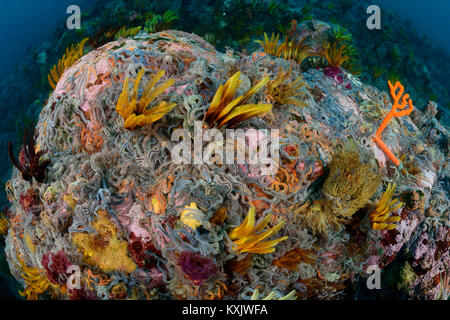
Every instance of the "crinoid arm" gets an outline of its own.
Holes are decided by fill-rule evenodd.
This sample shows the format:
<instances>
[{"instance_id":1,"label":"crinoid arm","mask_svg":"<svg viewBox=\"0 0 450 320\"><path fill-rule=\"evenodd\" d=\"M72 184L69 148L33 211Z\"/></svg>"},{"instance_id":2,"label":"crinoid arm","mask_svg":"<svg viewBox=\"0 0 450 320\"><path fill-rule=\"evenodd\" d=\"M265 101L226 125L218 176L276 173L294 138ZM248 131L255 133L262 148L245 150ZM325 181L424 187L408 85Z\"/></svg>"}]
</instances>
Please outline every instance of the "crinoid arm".
<instances>
[{"instance_id":1,"label":"crinoid arm","mask_svg":"<svg viewBox=\"0 0 450 320\"><path fill-rule=\"evenodd\" d=\"M243 95L235 98L236 91L240 84L241 80L239 80L241 73L239 70L223 85L219 86L205 115L204 120L212 126L216 123L219 128L226 124L229 127L233 127L241 122L262 114L269 112L272 108L272 104L245 104L248 100L265 86L270 81L269 77L266 77L253 86Z\"/></svg>"},{"instance_id":2,"label":"crinoid arm","mask_svg":"<svg viewBox=\"0 0 450 320\"><path fill-rule=\"evenodd\" d=\"M176 106L176 103L169 103L165 101L161 101L156 107L148 108L149 105L160 95L173 85L174 81L173 79L169 79L163 83L155 87L158 82L164 75L164 70L159 71L147 84L140 98L138 97L139 86L146 70L142 68L134 81L134 87L130 97L130 80L128 77L125 79L122 91L116 104L116 111L121 115L124 120L124 127L129 130L133 130L137 127L143 127L159 120Z\"/></svg>"}]
</instances>

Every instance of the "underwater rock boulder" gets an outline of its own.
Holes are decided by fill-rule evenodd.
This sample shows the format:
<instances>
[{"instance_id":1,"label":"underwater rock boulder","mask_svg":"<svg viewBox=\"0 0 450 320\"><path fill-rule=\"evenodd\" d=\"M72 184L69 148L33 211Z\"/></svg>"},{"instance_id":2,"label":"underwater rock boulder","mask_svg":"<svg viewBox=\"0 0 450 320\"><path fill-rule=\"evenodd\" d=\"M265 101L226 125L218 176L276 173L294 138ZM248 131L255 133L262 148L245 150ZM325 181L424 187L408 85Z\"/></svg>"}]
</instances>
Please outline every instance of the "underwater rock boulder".
<instances>
[{"instance_id":1,"label":"underwater rock boulder","mask_svg":"<svg viewBox=\"0 0 450 320\"><path fill-rule=\"evenodd\" d=\"M266 55L223 54L198 36L179 31L170 30L153 34L141 32L134 37L109 43L85 55L63 74L42 112L36 130L36 150L48 150L43 158L52 160L43 183L24 181L18 170L13 170L8 193L11 203L10 224L6 239L6 254L12 274L24 287L22 294L28 298L151 299L165 298L184 299L249 299L257 287L263 297L274 291L277 299L294 292L298 299L340 299L352 293L351 280L368 277L366 270L373 263L383 268L394 260L402 248L411 248L413 254L405 258L416 275L408 284L411 297L438 298L440 285L435 278L449 268L448 247L448 157L434 145L408 116L392 120L383 134L383 140L403 162L399 167L393 165L372 139L379 125L392 106L389 95L363 83L344 70L340 82L316 68L303 73L297 63ZM210 125L203 120L218 91L224 90L221 102L234 99L230 92L233 85L237 96L246 96L248 105L272 104L271 112L236 123L237 128L279 130L279 170L272 175L263 175L248 163L226 163L180 164L173 161L171 152L178 143L171 140L174 129L185 129L193 139L197 128L207 129ZM348 200L345 194L339 195L339 206L332 204L335 193L324 195L322 188L336 150L347 147L349 140L358 153L358 181L350 185L363 191L365 171L381 181L351 213L338 211ZM401 218L395 230L373 230L368 215L390 183L398 185L395 196L405 203L392 214ZM149 109L171 104L175 107L147 125L125 128L127 111L119 114L118 100L132 106L153 93L145 88L155 90ZM303 85L297 98L306 106L279 102L279 92L289 92L290 86L297 78ZM30 213L20 200L31 190L39 195L39 212ZM269 92L266 86L251 90L267 76L271 82L283 71L289 74ZM333 181L332 189L339 193L342 180L355 178L349 173ZM424 258L424 247L435 248L436 256ZM239 80L223 87L227 80L237 75ZM320 230L313 229L317 219L323 219ZM439 260L439 270L428 263L434 259ZM211 145L203 141L203 151Z\"/></svg>"}]
</instances>

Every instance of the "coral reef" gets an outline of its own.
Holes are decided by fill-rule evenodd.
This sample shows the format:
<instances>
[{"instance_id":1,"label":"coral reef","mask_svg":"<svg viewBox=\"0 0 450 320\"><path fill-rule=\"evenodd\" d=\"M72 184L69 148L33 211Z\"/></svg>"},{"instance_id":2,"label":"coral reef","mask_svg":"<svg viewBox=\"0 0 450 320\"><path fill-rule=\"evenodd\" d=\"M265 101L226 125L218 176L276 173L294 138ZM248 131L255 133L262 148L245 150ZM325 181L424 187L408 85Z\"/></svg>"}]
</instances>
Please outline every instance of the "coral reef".
<instances>
[{"instance_id":1,"label":"coral reef","mask_svg":"<svg viewBox=\"0 0 450 320\"><path fill-rule=\"evenodd\" d=\"M390 120L394 117L400 117L408 115L412 112L413 108L412 101L409 97L409 93L404 95L404 88L398 80L395 85L396 86L392 85L390 81L388 81L389 86L391 95L394 100L393 106L391 110L386 116L378 129L374 138L374 140L386 154L394 164L398 166L400 162L381 140L381 135L383 131L386 127ZM403 102L399 103L401 98ZM399 90L397 94L397 89Z\"/></svg>"},{"instance_id":2,"label":"coral reef","mask_svg":"<svg viewBox=\"0 0 450 320\"><path fill-rule=\"evenodd\" d=\"M371 53L357 56L351 56L353 49L347 53L352 57L343 64L343 68L354 73L351 66L358 58L361 80L384 91L387 79L394 83L401 79L414 99L415 106L423 111L430 100L437 102L437 118L447 129L450 122L449 101L450 83L446 72L450 67L449 54L430 40L424 33L414 29L410 23L383 7L386 28L368 35L365 28L360 28L361 14L371 3L365 0L360 1L350 0L332 2L296 0L287 2L238 0L234 1L205 1L192 0L188 2L163 0L154 2L111 0L92 3L92 9L83 13L82 29L75 31L59 27L43 42L34 46L23 56L19 56L16 71L3 78L0 84L1 106L4 116L2 126L4 150L8 142L21 136L25 128L38 119L39 113L49 96L48 73L70 47L89 37L84 51L95 49L120 37L120 31L156 26L157 32L171 27L200 35L222 51L228 48L235 52L244 49L250 52L258 49L253 40L260 39L265 31L275 31L300 40L307 34L310 38L308 44L316 50L326 40L341 39L347 44L346 49L356 47L358 51ZM325 62L319 57L309 57L303 64L304 69L323 66ZM4 166L1 174L2 186L9 178L10 168ZM7 204L7 194L1 189L0 194L1 207ZM4 163L8 157L6 153L0 153L0 158Z\"/></svg>"},{"instance_id":3,"label":"coral reef","mask_svg":"<svg viewBox=\"0 0 450 320\"><path fill-rule=\"evenodd\" d=\"M402 281L391 287L409 298L437 299L448 294L443 288L450 261L448 171L448 145L442 142L448 132L434 117L433 105L424 114L418 109L392 122L383 132L383 141L393 153L414 158L411 165L393 165L373 140L378 125L391 109L388 94L366 84L343 67L340 71L341 82L323 73L324 66L305 70L295 61L275 57L268 54L222 53L195 34L172 30L149 34L142 29L137 34L111 41L85 55L63 73L42 110L31 142L24 143L21 167L14 168L6 189L11 203L8 215L9 226L5 239L5 251L11 272L30 299L242 299L328 299L365 298L359 284L368 278L368 266L377 265ZM193 139L198 128L224 134L231 126L246 131L245 145L250 151L255 129L264 133L256 137L267 142L270 129L277 129L279 152L277 171L265 175L250 163L175 163L171 156L178 142L171 140L176 129L185 129L186 139ZM79 288L71 289L67 286L68 264L79 267ZM217 141L200 141L202 151L214 147ZM403 206L393 203L394 188ZM51 160L40 173L35 170L46 160ZM388 217L393 208L400 219ZM29 183L33 175L40 183Z\"/></svg>"}]
</instances>

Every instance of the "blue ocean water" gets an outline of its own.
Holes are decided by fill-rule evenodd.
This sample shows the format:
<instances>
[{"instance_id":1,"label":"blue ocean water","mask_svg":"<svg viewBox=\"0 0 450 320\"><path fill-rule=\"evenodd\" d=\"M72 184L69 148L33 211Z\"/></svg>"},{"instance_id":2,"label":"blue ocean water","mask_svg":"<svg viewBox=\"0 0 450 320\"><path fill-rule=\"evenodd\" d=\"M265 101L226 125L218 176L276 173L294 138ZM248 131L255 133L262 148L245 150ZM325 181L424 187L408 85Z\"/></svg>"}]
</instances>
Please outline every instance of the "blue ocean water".
<instances>
[{"instance_id":1,"label":"blue ocean water","mask_svg":"<svg viewBox=\"0 0 450 320\"><path fill-rule=\"evenodd\" d=\"M64 25L67 18L66 10L69 5L79 5L82 10L88 10L92 5L93 1L85 0L40 0L42 1L30 0L8 1L4 0L0 2L0 36L2 40L0 43L1 56L0 65L0 76L3 77L14 70L16 64L29 50L32 46L36 46L47 39L58 26Z\"/></svg>"},{"instance_id":2,"label":"blue ocean water","mask_svg":"<svg viewBox=\"0 0 450 320\"><path fill-rule=\"evenodd\" d=\"M395 12L401 17L410 21L412 26L416 29L425 34L437 44L442 46L450 52L450 37L447 35L450 28L449 24L450 8L450 1L446 0L435 0L431 1L421 0L373 0L372 2L380 6L380 7L389 9Z\"/></svg>"}]
</instances>

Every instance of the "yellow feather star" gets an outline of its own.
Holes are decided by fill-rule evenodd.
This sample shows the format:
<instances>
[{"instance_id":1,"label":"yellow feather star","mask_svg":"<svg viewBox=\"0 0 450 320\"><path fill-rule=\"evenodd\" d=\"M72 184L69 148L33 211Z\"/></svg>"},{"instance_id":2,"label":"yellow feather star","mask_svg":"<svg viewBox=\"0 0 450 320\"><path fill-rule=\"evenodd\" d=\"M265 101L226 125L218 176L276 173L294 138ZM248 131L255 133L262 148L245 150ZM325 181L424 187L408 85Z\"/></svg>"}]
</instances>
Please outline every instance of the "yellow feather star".
<instances>
[{"instance_id":1,"label":"yellow feather star","mask_svg":"<svg viewBox=\"0 0 450 320\"><path fill-rule=\"evenodd\" d=\"M266 33L264 31L264 40L255 40L255 42L259 43L263 48L265 53L276 57L280 57L283 51L284 47L285 44L278 45L278 41L280 36L281 35L277 34L276 38L274 33L273 32L270 41Z\"/></svg>"},{"instance_id":2,"label":"yellow feather star","mask_svg":"<svg viewBox=\"0 0 450 320\"><path fill-rule=\"evenodd\" d=\"M174 84L174 79L170 79L154 88L156 84L163 76L165 72L162 70L149 81L140 99L138 101L138 93L139 85L146 70L141 69L136 78L133 91L130 100L129 93L129 78L127 77L124 83L124 87L116 105L116 111L124 118L124 126L126 129L133 130L139 126L141 127L152 123L158 120L173 109L176 105L176 103L168 103L164 101L160 102L158 106L148 109L147 106L159 95Z\"/></svg>"},{"instance_id":3,"label":"yellow feather star","mask_svg":"<svg viewBox=\"0 0 450 320\"><path fill-rule=\"evenodd\" d=\"M284 60L292 60L296 61L300 65L303 60L309 57L318 55L313 51L311 47L306 44L306 37L299 41L294 38L290 41L286 35L284 44L282 46L283 50L282 51Z\"/></svg>"},{"instance_id":4,"label":"yellow feather star","mask_svg":"<svg viewBox=\"0 0 450 320\"><path fill-rule=\"evenodd\" d=\"M294 60L300 65L305 58L312 56L318 56L319 54L314 52L310 46L306 44L306 37L298 41L297 39L286 36L284 42L279 45L278 42L280 35L279 33L275 38L275 34L273 32L270 40L266 33L264 33L264 40L256 40L255 42L259 43L263 48L264 52L268 54L278 58L282 57L286 60Z\"/></svg>"},{"instance_id":5,"label":"yellow feather star","mask_svg":"<svg viewBox=\"0 0 450 320\"><path fill-rule=\"evenodd\" d=\"M63 56L59 61L57 65L54 65L52 69L50 70L50 74L48 74L48 80L51 87L55 89L58 82L61 76L64 72L67 69L71 66L83 56L84 52L84 47L85 43L90 39L85 37L80 43L75 46L73 44L70 48L66 48L66 52Z\"/></svg>"},{"instance_id":6,"label":"yellow feather star","mask_svg":"<svg viewBox=\"0 0 450 320\"><path fill-rule=\"evenodd\" d=\"M323 56L326 58L330 66L335 67L340 67L343 63L349 59L350 59L350 57L345 55L344 52L346 46L343 42L342 44L338 41L332 43L326 42L324 44Z\"/></svg>"},{"instance_id":7,"label":"yellow feather star","mask_svg":"<svg viewBox=\"0 0 450 320\"><path fill-rule=\"evenodd\" d=\"M255 290L251 297L251 300L274 300L273 298L275 297L276 293L277 292L273 291L268 295L264 298L261 299L260 296L259 289L255 289ZM292 290L292 291L283 297L282 297L276 300L296 300L296 290Z\"/></svg>"},{"instance_id":8,"label":"yellow feather star","mask_svg":"<svg viewBox=\"0 0 450 320\"><path fill-rule=\"evenodd\" d=\"M114 37L116 40L122 38L134 37L142 28L141 26L137 26L139 27L132 28L122 27L114 36Z\"/></svg>"},{"instance_id":9,"label":"yellow feather star","mask_svg":"<svg viewBox=\"0 0 450 320\"><path fill-rule=\"evenodd\" d=\"M269 112L272 108L272 104L246 104L249 98L260 90L261 90L263 86L269 82L269 77L266 77L251 88L242 96L234 98L237 89L241 81L239 79L242 72L238 71L224 85L220 85L212 101L210 106L205 115L205 121L212 125L217 122L219 128L225 124L231 127L247 119Z\"/></svg>"},{"instance_id":10,"label":"yellow feather star","mask_svg":"<svg viewBox=\"0 0 450 320\"><path fill-rule=\"evenodd\" d=\"M241 225L230 232L229 236L236 246L239 253L245 252L263 254L275 251L275 246L280 242L286 240L289 236L285 236L274 240L260 242L276 233L285 225L285 219L272 228L262 232L272 218L272 215L267 215L259 224L255 226L255 208L251 207L246 218Z\"/></svg>"},{"instance_id":11,"label":"yellow feather star","mask_svg":"<svg viewBox=\"0 0 450 320\"><path fill-rule=\"evenodd\" d=\"M272 100L279 104L292 104L299 107L305 107L307 104L299 99L301 97L305 97L305 93L298 91L305 86L305 83L302 76L300 76L294 81L290 83L286 84L285 82L289 80L291 71L286 72L280 71L275 79L268 82L267 87L267 93Z\"/></svg>"},{"instance_id":12,"label":"yellow feather star","mask_svg":"<svg viewBox=\"0 0 450 320\"><path fill-rule=\"evenodd\" d=\"M398 201L398 199L391 200L396 188L395 182L393 185L389 184L381 199L377 204L374 210L369 214L369 218L371 222L373 229L378 230L391 230L396 228L398 225L394 223L401 220L401 217L397 216L390 216L392 212L396 211L398 209L403 206L403 203Z\"/></svg>"},{"instance_id":13,"label":"yellow feather star","mask_svg":"<svg viewBox=\"0 0 450 320\"><path fill-rule=\"evenodd\" d=\"M28 267L25 263L20 257L16 251L17 259L21 265L19 266L16 265L21 272L21 275L27 285L25 289L21 292L18 293L24 297L28 300L38 300L39 295L47 291L47 290L51 284L45 275L45 271L41 271L39 268Z\"/></svg>"}]
</instances>

